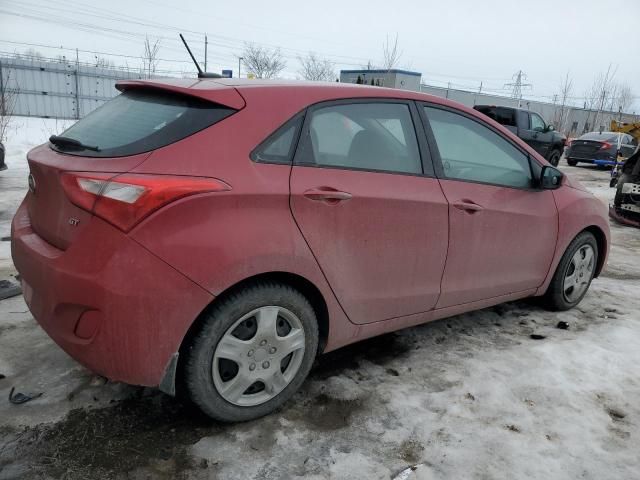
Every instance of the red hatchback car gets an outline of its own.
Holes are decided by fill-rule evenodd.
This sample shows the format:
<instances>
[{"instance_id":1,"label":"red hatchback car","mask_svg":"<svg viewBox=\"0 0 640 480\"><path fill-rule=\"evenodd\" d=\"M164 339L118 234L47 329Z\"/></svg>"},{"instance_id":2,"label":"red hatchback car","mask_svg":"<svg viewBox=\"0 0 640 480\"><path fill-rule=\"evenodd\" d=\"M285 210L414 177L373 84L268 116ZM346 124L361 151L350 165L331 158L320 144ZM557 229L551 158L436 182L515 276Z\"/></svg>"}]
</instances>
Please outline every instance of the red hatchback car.
<instances>
[{"instance_id":1,"label":"red hatchback car","mask_svg":"<svg viewBox=\"0 0 640 480\"><path fill-rule=\"evenodd\" d=\"M351 85L205 79L166 81L128 81L117 84L123 93L45 144L29 151L29 190L12 223L12 255L23 282L25 300L37 321L66 352L90 369L113 380L159 388L173 395L178 377L193 401L212 417L226 422L257 418L278 408L301 386L317 354L382 333L524 297L541 296L550 308L563 311L578 304L605 263L610 240L606 206L581 186L558 171L506 129L476 111L447 100L413 92Z\"/></svg>"}]
</instances>

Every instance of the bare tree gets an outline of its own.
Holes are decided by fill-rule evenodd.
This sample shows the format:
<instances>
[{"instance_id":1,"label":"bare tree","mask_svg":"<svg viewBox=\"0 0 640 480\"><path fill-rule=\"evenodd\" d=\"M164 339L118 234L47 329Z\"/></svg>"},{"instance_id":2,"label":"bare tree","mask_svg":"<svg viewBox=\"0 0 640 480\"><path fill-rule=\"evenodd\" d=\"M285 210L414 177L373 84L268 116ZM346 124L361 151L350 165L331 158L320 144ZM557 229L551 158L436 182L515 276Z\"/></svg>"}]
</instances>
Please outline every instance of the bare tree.
<instances>
[{"instance_id":1,"label":"bare tree","mask_svg":"<svg viewBox=\"0 0 640 480\"><path fill-rule=\"evenodd\" d=\"M557 113L557 116L555 120L556 128L560 131L564 131L566 122L567 122L569 112L568 101L573 89L573 81L570 77L568 71L560 85L560 94L559 98L560 102L560 109Z\"/></svg>"},{"instance_id":2,"label":"bare tree","mask_svg":"<svg viewBox=\"0 0 640 480\"><path fill-rule=\"evenodd\" d=\"M590 130L595 130L601 113L606 105L607 99L613 89L613 81L616 71L612 71L612 66L610 65L605 73L600 73L595 77L591 86L584 94L585 100L584 107L588 110L585 125L585 131L588 124Z\"/></svg>"},{"instance_id":3,"label":"bare tree","mask_svg":"<svg viewBox=\"0 0 640 480\"><path fill-rule=\"evenodd\" d=\"M271 49L257 45L253 43L245 43L244 50L240 56L249 73L255 75L255 77L267 79L274 78L286 67L286 62L283 57L279 48Z\"/></svg>"},{"instance_id":4,"label":"bare tree","mask_svg":"<svg viewBox=\"0 0 640 480\"><path fill-rule=\"evenodd\" d=\"M114 62L108 58L102 57L95 55L95 60L94 64L96 67L103 68L114 68L115 66ZM146 52L146 48L145 46L145 50Z\"/></svg>"},{"instance_id":5,"label":"bare tree","mask_svg":"<svg viewBox=\"0 0 640 480\"><path fill-rule=\"evenodd\" d=\"M25 50L23 54L16 54L17 59L18 58L22 58L30 60L43 60L45 59L44 55L40 52L32 48L28 48L30 49Z\"/></svg>"},{"instance_id":6,"label":"bare tree","mask_svg":"<svg viewBox=\"0 0 640 480\"><path fill-rule=\"evenodd\" d=\"M619 85L618 92L618 100L617 104L621 111L624 112L630 108L633 104L635 99L634 93L631 87L628 84L624 83Z\"/></svg>"},{"instance_id":7,"label":"bare tree","mask_svg":"<svg viewBox=\"0 0 640 480\"><path fill-rule=\"evenodd\" d=\"M377 68L373 63L371 60L368 60L366 65L361 65L362 69L367 70L377 69Z\"/></svg>"},{"instance_id":8,"label":"bare tree","mask_svg":"<svg viewBox=\"0 0 640 480\"><path fill-rule=\"evenodd\" d=\"M11 124L17 100L18 90L10 88L9 86L11 78L11 71L9 70L6 76L0 79L0 141L5 141L9 125Z\"/></svg>"},{"instance_id":9,"label":"bare tree","mask_svg":"<svg viewBox=\"0 0 640 480\"><path fill-rule=\"evenodd\" d=\"M156 40L153 44L146 36L144 46L144 52L142 57L143 63L143 70L145 75L149 78L155 73L159 61L157 57L158 52L160 47L160 40Z\"/></svg>"},{"instance_id":10,"label":"bare tree","mask_svg":"<svg viewBox=\"0 0 640 480\"><path fill-rule=\"evenodd\" d=\"M383 68L387 70L393 69L398 63L403 53L398 49L398 35L396 32L395 38L392 43L389 40L388 34L383 45Z\"/></svg>"},{"instance_id":11,"label":"bare tree","mask_svg":"<svg viewBox=\"0 0 640 480\"><path fill-rule=\"evenodd\" d=\"M335 73L333 63L325 58L320 58L314 52L310 52L306 57L298 57L302 68L298 72L304 79L314 81L331 81L335 79Z\"/></svg>"}]
</instances>

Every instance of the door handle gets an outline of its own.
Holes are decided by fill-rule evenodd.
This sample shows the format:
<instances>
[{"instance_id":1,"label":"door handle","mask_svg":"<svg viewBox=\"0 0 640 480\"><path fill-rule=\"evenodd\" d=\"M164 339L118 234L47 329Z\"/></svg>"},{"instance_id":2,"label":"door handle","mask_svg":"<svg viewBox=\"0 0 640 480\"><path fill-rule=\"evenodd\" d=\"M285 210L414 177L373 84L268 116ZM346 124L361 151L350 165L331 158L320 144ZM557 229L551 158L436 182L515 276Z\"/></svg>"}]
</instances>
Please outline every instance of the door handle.
<instances>
[{"instance_id":1,"label":"door handle","mask_svg":"<svg viewBox=\"0 0 640 480\"><path fill-rule=\"evenodd\" d=\"M337 190L331 187L316 187L305 191L303 195L307 198L314 201L321 201L332 205L344 201L346 201L352 198L351 194L347 192Z\"/></svg>"},{"instance_id":2,"label":"door handle","mask_svg":"<svg viewBox=\"0 0 640 480\"><path fill-rule=\"evenodd\" d=\"M465 211L469 213L474 213L480 211L485 208L480 205L476 204L476 203L469 200L462 200L451 205L457 209Z\"/></svg>"}]
</instances>

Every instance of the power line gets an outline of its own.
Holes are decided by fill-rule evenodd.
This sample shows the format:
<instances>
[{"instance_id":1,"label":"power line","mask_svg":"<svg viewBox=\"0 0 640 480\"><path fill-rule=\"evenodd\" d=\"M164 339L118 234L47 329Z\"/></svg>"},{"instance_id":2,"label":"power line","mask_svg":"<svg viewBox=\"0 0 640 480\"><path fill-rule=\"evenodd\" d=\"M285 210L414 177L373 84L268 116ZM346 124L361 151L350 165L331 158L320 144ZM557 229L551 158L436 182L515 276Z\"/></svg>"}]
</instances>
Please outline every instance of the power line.
<instances>
[{"instance_id":1,"label":"power line","mask_svg":"<svg viewBox=\"0 0 640 480\"><path fill-rule=\"evenodd\" d=\"M59 26L63 25L84 31L89 31L117 38L121 36L134 37L144 37L144 35L131 32L88 23L81 21L53 15L37 10L37 8L52 8L40 5L25 9L24 2L20 2L20 12L4 10L7 14L55 24ZM172 30L178 32L186 31L198 35L198 43L205 33L163 24L153 23L128 15L124 17L117 13L112 13L108 15L93 13L80 12L66 9L67 12L83 15L88 15L106 20L130 23L157 29ZM217 42L209 41L210 44L229 49L240 49L244 47L246 41L209 33L209 36L217 38ZM367 62L363 58L344 55L322 53L318 52L324 57L333 58L332 63L336 65L352 65ZM296 59L300 55L308 54L305 50L260 42L256 42L260 45L281 50L286 58ZM153 35L155 37L178 43L177 38L160 35ZM233 55L233 60L237 59L237 55ZM103 9L98 9L106 12L110 11ZM173 49L182 50L175 46ZM163 48L172 48L163 46Z\"/></svg>"}]
</instances>

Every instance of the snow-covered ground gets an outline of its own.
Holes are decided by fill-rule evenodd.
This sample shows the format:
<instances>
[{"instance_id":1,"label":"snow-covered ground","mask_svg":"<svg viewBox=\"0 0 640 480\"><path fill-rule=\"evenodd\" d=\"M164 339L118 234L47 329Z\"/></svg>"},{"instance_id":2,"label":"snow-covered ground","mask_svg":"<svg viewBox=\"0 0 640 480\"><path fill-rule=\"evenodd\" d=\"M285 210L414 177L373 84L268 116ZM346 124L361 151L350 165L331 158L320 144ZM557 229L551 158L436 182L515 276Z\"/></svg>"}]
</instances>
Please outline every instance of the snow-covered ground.
<instances>
[{"instance_id":1,"label":"snow-covered ground","mask_svg":"<svg viewBox=\"0 0 640 480\"><path fill-rule=\"evenodd\" d=\"M640 230L612 224L613 243L608 267L576 310L553 314L526 302L512 303L431 323L360 343L321 357L303 388L283 411L250 423L227 426L215 424L174 399L154 391L101 382L64 354L36 325L20 296L0 302L0 373L7 377L0 380L0 478L123 478L266 479L303 477L313 479L390 479L412 464L420 467L402 478L447 479L634 479L640 477L640 305ZM8 223L26 188L25 151L64 127L51 121L21 119L24 124L7 143L9 171L0 173L0 236L8 235ZM562 167L567 174L578 178L606 203L612 196L607 172L589 167ZM23 392L44 392L44 396L18 407L5 401L12 386ZM7 241L0 248L0 280L12 273ZM569 323L569 330L555 328L559 320ZM532 333L546 337L534 341Z\"/></svg>"}]
</instances>

